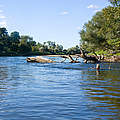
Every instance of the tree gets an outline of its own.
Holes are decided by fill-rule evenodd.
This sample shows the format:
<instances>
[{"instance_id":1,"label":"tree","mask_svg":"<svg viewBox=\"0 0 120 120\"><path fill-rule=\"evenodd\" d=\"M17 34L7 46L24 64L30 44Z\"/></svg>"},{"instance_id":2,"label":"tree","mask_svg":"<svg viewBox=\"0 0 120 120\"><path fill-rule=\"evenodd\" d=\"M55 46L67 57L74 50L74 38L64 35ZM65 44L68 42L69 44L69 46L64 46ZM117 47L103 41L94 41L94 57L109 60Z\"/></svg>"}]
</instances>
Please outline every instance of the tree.
<instances>
[{"instance_id":1,"label":"tree","mask_svg":"<svg viewBox=\"0 0 120 120\"><path fill-rule=\"evenodd\" d=\"M9 36L6 28L2 27L4 28L0 28L0 54L5 53L7 52L9 45Z\"/></svg>"},{"instance_id":2,"label":"tree","mask_svg":"<svg viewBox=\"0 0 120 120\"><path fill-rule=\"evenodd\" d=\"M74 47L70 48L67 50L67 54L79 54L80 53L80 49L78 45L77 45Z\"/></svg>"},{"instance_id":3,"label":"tree","mask_svg":"<svg viewBox=\"0 0 120 120\"><path fill-rule=\"evenodd\" d=\"M81 39L81 43L83 48L94 51L99 47L100 48L104 48L104 45L106 48L105 44L106 46L106 41L103 30L104 30L104 20L105 22L103 15L103 13L101 12L97 12L95 16L93 16L92 20L88 21L88 23L84 24L84 26L80 33Z\"/></svg>"},{"instance_id":4,"label":"tree","mask_svg":"<svg viewBox=\"0 0 120 120\"><path fill-rule=\"evenodd\" d=\"M21 36L19 47L20 47L20 52L23 53L27 53L32 51L32 48L31 43L33 40L33 38L27 35L23 35L25 36Z\"/></svg>"},{"instance_id":5,"label":"tree","mask_svg":"<svg viewBox=\"0 0 120 120\"><path fill-rule=\"evenodd\" d=\"M7 29L3 27L4 28L0 28L0 38L7 36L8 36L8 34Z\"/></svg>"},{"instance_id":6,"label":"tree","mask_svg":"<svg viewBox=\"0 0 120 120\"><path fill-rule=\"evenodd\" d=\"M19 32L15 31L11 33L10 38L11 45L10 46L11 51L13 51L18 52L19 48L20 38Z\"/></svg>"},{"instance_id":7,"label":"tree","mask_svg":"<svg viewBox=\"0 0 120 120\"><path fill-rule=\"evenodd\" d=\"M100 12L96 13L96 15L89 21L84 26L80 33L81 39L81 46L86 49L90 51L105 50L113 51L116 50L120 50L120 18L120 7L112 7L108 6L110 7L105 8Z\"/></svg>"},{"instance_id":8,"label":"tree","mask_svg":"<svg viewBox=\"0 0 120 120\"><path fill-rule=\"evenodd\" d=\"M110 3L115 7L120 7L120 0L109 0Z\"/></svg>"},{"instance_id":9,"label":"tree","mask_svg":"<svg viewBox=\"0 0 120 120\"><path fill-rule=\"evenodd\" d=\"M104 30L105 36L107 40L108 45L110 46L112 50L120 50L120 7L109 7L111 6L108 7L103 9L103 13L105 20L105 26L107 27L104 27Z\"/></svg>"},{"instance_id":10,"label":"tree","mask_svg":"<svg viewBox=\"0 0 120 120\"><path fill-rule=\"evenodd\" d=\"M13 32L12 32L10 36L12 41L12 42L19 43L20 41L20 37L19 32L15 31Z\"/></svg>"}]
</instances>

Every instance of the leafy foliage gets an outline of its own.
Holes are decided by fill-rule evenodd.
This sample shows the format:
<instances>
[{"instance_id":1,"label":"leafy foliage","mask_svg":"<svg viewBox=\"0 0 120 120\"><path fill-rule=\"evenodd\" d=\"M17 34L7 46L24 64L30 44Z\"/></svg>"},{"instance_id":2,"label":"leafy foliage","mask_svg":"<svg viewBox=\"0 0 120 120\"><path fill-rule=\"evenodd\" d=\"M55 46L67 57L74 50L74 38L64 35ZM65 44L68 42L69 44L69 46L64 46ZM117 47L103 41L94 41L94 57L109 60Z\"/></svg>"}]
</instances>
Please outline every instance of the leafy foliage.
<instances>
[{"instance_id":1,"label":"leafy foliage","mask_svg":"<svg viewBox=\"0 0 120 120\"><path fill-rule=\"evenodd\" d=\"M120 7L113 7L107 6L109 7L105 8L100 12L96 13L96 14L88 23L84 24L84 26L80 33L81 39L81 47L90 51L105 50L112 51L116 51L120 50Z\"/></svg>"},{"instance_id":2,"label":"leafy foliage","mask_svg":"<svg viewBox=\"0 0 120 120\"><path fill-rule=\"evenodd\" d=\"M109 0L110 3L115 7L120 7L120 0Z\"/></svg>"}]
</instances>

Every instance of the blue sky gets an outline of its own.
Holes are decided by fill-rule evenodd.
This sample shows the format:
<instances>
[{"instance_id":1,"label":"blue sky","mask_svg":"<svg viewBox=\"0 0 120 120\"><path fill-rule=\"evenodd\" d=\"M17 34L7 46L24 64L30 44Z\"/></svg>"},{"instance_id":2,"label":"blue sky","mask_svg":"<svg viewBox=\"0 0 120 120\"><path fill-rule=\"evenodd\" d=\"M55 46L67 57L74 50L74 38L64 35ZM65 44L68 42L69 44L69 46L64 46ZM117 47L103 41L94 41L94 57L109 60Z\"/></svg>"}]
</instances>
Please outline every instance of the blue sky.
<instances>
[{"instance_id":1,"label":"blue sky","mask_svg":"<svg viewBox=\"0 0 120 120\"><path fill-rule=\"evenodd\" d=\"M0 27L5 26L7 29L9 33L15 31L16 31L20 32L20 35L29 35L33 37L35 41L42 43L49 40L51 41L55 41L56 43L61 44L65 47L63 48L69 48L78 44L79 44L79 40L80 38L78 33L82 28L83 24L90 20L95 13L105 7L109 5L108 0L0 0Z\"/></svg>"}]
</instances>

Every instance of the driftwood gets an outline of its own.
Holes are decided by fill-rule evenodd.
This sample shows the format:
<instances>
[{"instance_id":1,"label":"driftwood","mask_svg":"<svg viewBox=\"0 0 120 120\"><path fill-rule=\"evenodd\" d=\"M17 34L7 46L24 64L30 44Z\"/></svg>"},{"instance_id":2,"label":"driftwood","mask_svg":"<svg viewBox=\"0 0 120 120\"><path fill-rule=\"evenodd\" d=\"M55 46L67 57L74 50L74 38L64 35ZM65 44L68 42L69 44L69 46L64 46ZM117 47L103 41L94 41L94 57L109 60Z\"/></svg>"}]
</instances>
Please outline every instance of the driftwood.
<instances>
[{"instance_id":1,"label":"driftwood","mask_svg":"<svg viewBox=\"0 0 120 120\"><path fill-rule=\"evenodd\" d=\"M79 54L74 55L74 58L77 58L74 60L72 55L59 55L57 56L61 57L65 59L61 61L61 63L65 62L66 59L69 59L70 63L78 63L81 61L76 60L81 57L82 58L83 58L85 63L90 62L96 62L94 63L99 62L99 58L95 53L95 56L91 55L93 56L87 55L86 54L82 49L80 49L81 53ZM57 61L55 61L41 57L41 56L38 57L28 57L27 60L26 58L27 62L32 62L47 63L53 63ZM50 57L58 57L55 55L47 55Z\"/></svg>"},{"instance_id":2,"label":"driftwood","mask_svg":"<svg viewBox=\"0 0 120 120\"><path fill-rule=\"evenodd\" d=\"M29 57L25 60L27 60L27 62L32 62L45 63L51 63L56 62L49 59L44 58L40 56L38 57Z\"/></svg>"},{"instance_id":3,"label":"driftwood","mask_svg":"<svg viewBox=\"0 0 120 120\"><path fill-rule=\"evenodd\" d=\"M63 62L67 59L71 60L70 61L70 63L79 63L81 61L77 61L77 58L75 61L71 55L61 55L63 56L59 56L65 59L61 62ZM78 57L77 55L76 58Z\"/></svg>"},{"instance_id":4,"label":"driftwood","mask_svg":"<svg viewBox=\"0 0 120 120\"><path fill-rule=\"evenodd\" d=\"M96 62L94 63L99 62L99 56L97 56L98 55L94 53L95 55L96 56L93 55L86 55L86 51L85 53L84 50L80 49L81 54L80 52L80 54L76 54L76 56L83 58L85 63L90 62Z\"/></svg>"},{"instance_id":5,"label":"driftwood","mask_svg":"<svg viewBox=\"0 0 120 120\"><path fill-rule=\"evenodd\" d=\"M86 56L82 58L86 61L84 61L85 63L90 62L95 62L95 63L100 61L96 58L97 57L90 55L92 56L88 55L90 56Z\"/></svg>"},{"instance_id":6,"label":"driftwood","mask_svg":"<svg viewBox=\"0 0 120 120\"><path fill-rule=\"evenodd\" d=\"M70 63L80 63L80 61L76 60L81 57L82 58L86 61L83 62L87 63L89 61L99 62L98 61L93 55L93 57L91 56L84 56L84 57L79 54L75 55L74 54L74 58L77 58L74 60L72 55L61 55L63 56L59 55L59 57L64 58L64 60L60 61L61 63L65 62L66 59L69 59ZM29 57L25 60L28 62L32 62L43 63L52 63L57 62L50 59L44 58L40 56L38 57ZM53 57L54 57L54 55L50 55ZM55 57L56 57L56 56L55 55Z\"/></svg>"},{"instance_id":7,"label":"driftwood","mask_svg":"<svg viewBox=\"0 0 120 120\"><path fill-rule=\"evenodd\" d=\"M78 58L83 58L85 63L90 62L94 63L103 62L120 62L120 56L111 56L105 57L107 56L103 57L105 56L98 56L95 52L94 55L88 55L85 51L81 49L80 51L82 52L80 54L72 55L46 55L49 57L60 57L64 59L64 60L58 62L62 63L65 62L66 59L69 59L70 63L78 63L81 61L78 61ZM45 58L41 56L37 57L29 57L25 60L27 60L27 62L31 62L46 63L52 63L57 62L59 61L54 61L50 59Z\"/></svg>"},{"instance_id":8,"label":"driftwood","mask_svg":"<svg viewBox=\"0 0 120 120\"><path fill-rule=\"evenodd\" d=\"M68 56L68 57L70 61L70 63L79 63L79 61L73 59L71 55Z\"/></svg>"},{"instance_id":9,"label":"driftwood","mask_svg":"<svg viewBox=\"0 0 120 120\"><path fill-rule=\"evenodd\" d=\"M57 61L54 61L40 56L39 57L28 57L26 60L27 60L27 62L38 62L38 63L53 63ZM66 59L69 59L70 60L70 63L79 63L79 61L73 59L73 57L71 55L59 55L59 57L61 57L65 59L61 61L61 63L65 62ZM54 55L50 55L51 56L53 57ZM49 55L48 55L49 56Z\"/></svg>"}]
</instances>

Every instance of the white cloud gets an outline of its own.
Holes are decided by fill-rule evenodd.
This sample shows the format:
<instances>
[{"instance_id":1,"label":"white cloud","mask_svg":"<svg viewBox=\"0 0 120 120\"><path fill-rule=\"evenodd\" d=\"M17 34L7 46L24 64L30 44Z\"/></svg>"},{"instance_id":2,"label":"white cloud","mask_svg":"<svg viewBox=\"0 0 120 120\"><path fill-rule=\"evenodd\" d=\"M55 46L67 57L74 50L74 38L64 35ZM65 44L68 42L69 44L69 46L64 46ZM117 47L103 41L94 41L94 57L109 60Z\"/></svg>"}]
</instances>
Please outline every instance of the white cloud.
<instances>
[{"instance_id":1,"label":"white cloud","mask_svg":"<svg viewBox=\"0 0 120 120\"><path fill-rule=\"evenodd\" d=\"M68 11L64 11L59 14L63 15L68 15L70 13Z\"/></svg>"},{"instance_id":2,"label":"white cloud","mask_svg":"<svg viewBox=\"0 0 120 120\"><path fill-rule=\"evenodd\" d=\"M6 21L2 21L1 23L0 21L0 27L6 27L7 26L7 22Z\"/></svg>"},{"instance_id":3,"label":"white cloud","mask_svg":"<svg viewBox=\"0 0 120 120\"><path fill-rule=\"evenodd\" d=\"M91 9L95 9L100 8L96 5L91 5L93 4L90 5L86 8Z\"/></svg>"},{"instance_id":4,"label":"white cloud","mask_svg":"<svg viewBox=\"0 0 120 120\"><path fill-rule=\"evenodd\" d=\"M80 30L81 29L79 25L78 27L75 28L78 30Z\"/></svg>"},{"instance_id":5,"label":"white cloud","mask_svg":"<svg viewBox=\"0 0 120 120\"><path fill-rule=\"evenodd\" d=\"M97 9L98 10L94 10L95 13L101 11Z\"/></svg>"},{"instance_id":6,"label":"white cloud","mask_svg":"<svg viewBox=\"0 0 120 120\"><path fill-rule=\"evenodd\" d=\"M1 15L0 14L0 19L5 19L6 17L7 16Z\"/></svg>"}]
</instances>

